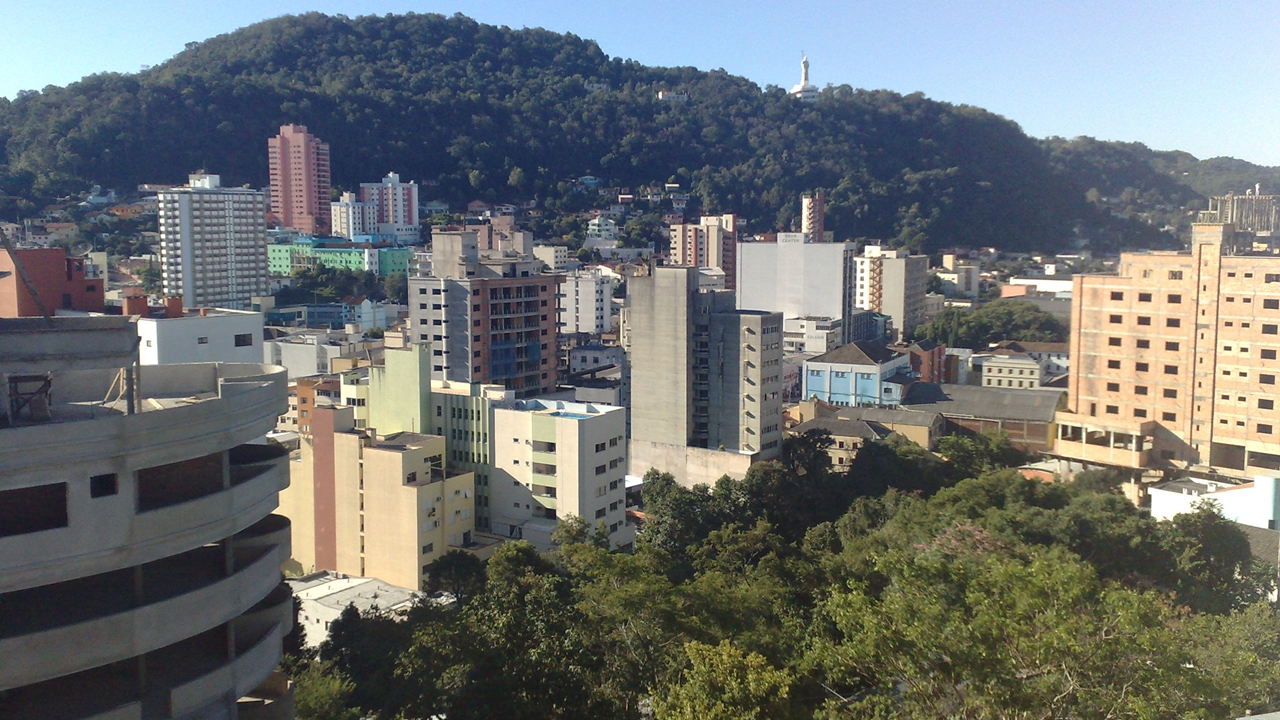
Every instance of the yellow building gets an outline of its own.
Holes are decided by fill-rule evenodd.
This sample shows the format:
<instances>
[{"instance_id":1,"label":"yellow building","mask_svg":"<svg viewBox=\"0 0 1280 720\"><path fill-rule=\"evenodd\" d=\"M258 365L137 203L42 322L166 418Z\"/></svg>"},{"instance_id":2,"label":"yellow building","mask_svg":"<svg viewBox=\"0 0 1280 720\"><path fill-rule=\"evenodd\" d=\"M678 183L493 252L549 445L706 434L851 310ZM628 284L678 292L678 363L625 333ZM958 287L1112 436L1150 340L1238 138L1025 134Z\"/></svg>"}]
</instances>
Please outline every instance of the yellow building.
<instances>
[{"instance_id":1,"label":"yellow building","mask_svg":"<svg viewBox=\"0 0 1280 720\"><path fill-rule=\"evenodd\" d=\"M1243 477L1280 470L1280 414L1275 410L1276 379L1280 372L1280 255L1253 251L1253 238L1224 224L1195 224L1190 252L1124 253L1113 275L1076 275L1073 296L1068 408L1057 413L1056 454L1072 459L1136 469L1176 467L1203 469Z\"/></svg>"}]
</instances>

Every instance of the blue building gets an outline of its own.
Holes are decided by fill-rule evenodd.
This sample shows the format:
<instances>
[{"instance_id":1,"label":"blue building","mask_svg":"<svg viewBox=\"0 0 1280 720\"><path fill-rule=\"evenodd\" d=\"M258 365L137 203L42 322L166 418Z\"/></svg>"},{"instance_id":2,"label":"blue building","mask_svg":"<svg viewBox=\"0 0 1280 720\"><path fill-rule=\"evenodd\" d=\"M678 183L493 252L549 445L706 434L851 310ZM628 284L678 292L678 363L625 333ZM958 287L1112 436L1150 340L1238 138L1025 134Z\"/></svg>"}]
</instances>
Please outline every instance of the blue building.
<instances>
[{"instance_id":1,"label":"blue building","mask_svg":"<svg viewBox=\"0 0 1280 720\"><path fill-rule=\"evenodd\" d=\"M808 399L814 398L838 406L898 406L913 379L908 355L887 348L883 342L856 341L806 361L803 370L803 398Z\"/></svg>"}]
</instances>

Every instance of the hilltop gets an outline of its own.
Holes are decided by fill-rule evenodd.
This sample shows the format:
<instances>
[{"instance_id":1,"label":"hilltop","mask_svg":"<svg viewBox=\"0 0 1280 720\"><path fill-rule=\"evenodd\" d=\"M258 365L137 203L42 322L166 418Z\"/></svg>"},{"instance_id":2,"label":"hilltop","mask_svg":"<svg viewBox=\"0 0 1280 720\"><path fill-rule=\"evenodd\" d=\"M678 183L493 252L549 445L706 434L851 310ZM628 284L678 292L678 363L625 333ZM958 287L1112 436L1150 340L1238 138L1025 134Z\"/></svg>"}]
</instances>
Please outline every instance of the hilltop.
<instances>
[{"instance_id":1,"label":"hilltop","mask_svg":"<svg viewBox=\"0 0 1280 720\"><path fill-rule=\"evenodd\" d=\"M195 44L163 64L136 74L100 74L0 103L0 219L29 213L52 198L84 190L90 182L126 190L141 182L180 182L196 168L220 173L227 184L266 184L266 141L282 123L302 123L332 146L333 185L347 189L393 170L425 184L424 199L507 201L534 198L553 210L573 205L568 178L594 174L622 187L675 180L692 191L692 211L739 212L756 232L791 227L800 192L820 187L828 192L828 228L845 238L879 238L928 250L951 245L993 245L1010 250L1062 248L1075 234L1115 244L1169 244L1154 228L1225 184L1248 186L1280 172L1246 164L1220 167L1180 154L1158 154L1140 145L1028 138L1015 122L976 107L936 102L923 96L829 86L811 105L722 71L653 67L609 56L596 44L570 34L482 25L460 15L330 16L313 13L273 19ZM1144 222L1119 219L1115 202L1132 185L1128 214ZM1159 217L1144 213L1147 202L1174 208ZM660 89L687 95L687 101L659 101Z\"/></svg>"}]
</instances>

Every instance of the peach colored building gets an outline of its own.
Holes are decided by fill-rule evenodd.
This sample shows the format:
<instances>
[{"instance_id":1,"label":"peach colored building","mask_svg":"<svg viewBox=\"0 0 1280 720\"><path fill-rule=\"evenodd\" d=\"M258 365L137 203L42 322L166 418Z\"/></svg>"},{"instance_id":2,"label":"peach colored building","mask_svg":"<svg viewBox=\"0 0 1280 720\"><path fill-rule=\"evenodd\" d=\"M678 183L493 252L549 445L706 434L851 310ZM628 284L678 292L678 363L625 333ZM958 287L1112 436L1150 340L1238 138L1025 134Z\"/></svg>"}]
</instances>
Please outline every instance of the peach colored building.
<instances>
[{"instance_id":1,"label":"peach colored building","mask_svg":"<svg viewBox=\"0 0 1280 720\"><path fill-rule=\"evenodd\" d=\"M88 265L85 258L67 257L63 248L23 248L14 250L47 313L53 314L59 309L93 312L102 312L104 308L104 279L95 276L92 266ZM42 315L39 306L20 277L10 254L0 250L0 316L6 318Z\"/></svg>"},{"instance_id":2,"label":"peach colored building","mask_svg":"<svg viewBox=\"0 0 1280 720\"><path fill-rule=\"evenodd\" d=\"M271 219L283 227L311 234L328 232L330 225L330 167L329 146L307 131L306 125L282 125L278 135L268 140L270 183L270 205Z\"/></svg>"},{"instance_id":3,"label":"peach colored building","mask_svg":"<svg viewBox=\"0 0 1280 720\"><path fill-rule=\"evenodd\" d=\"M1075 276L1073 296L1068 408L1057 413L1056 455L1126 468L1201 468L1239 477L1280 471L1280 413L1275 408L1280 347L1280 255L1250 253L1252 236L1236 234L1230 224L1195 224L1190 252L1123 253L1116 274Z\"/></svg>"}]
</instances>

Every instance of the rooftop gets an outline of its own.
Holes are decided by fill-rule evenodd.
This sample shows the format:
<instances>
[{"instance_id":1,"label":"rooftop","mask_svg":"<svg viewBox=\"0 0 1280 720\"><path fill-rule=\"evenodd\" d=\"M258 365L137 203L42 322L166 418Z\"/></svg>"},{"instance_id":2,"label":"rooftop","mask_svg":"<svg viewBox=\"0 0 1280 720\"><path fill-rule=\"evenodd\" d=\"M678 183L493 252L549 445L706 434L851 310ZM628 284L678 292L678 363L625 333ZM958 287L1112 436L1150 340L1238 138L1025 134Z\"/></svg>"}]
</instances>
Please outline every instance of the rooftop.
<instances>
[{"instance_id":1,"label":"rooftop","mask_svg":"<svg viewBox=\"0 0 1280 720\"><path fill-rule=\"evenodd\" d=\"M931 427L937 420L940 413L913 409L901 409L862 407L840 407L837 411L838 417L849 419L860 419L865 421L898 425L908 425L924 427Z\"/></svg>"},{"instance_id":2,"label":"rooftop","mask_svg":"<svg viewBox=\"0 0 1280 720\"><path fill-rule=\"evenodd\" d=\"M836 363L870 365L879 365L902 356L902 354L888 348L885 344L868 341L855 341L813 358L809 361L821 363Z\"/></svg>"},{"instance_id":3,"label":"rooftop","mask_svg":"<svg viewBox=\"0 0 1280 720\"><path fill-rule=\"evenodd\" d=\"M888 436L892 431L877 423L870 423L860 419L847 419L846 418L820 418L807 421L792 428L790 432L796 434L801 434L812 431L825 431L833 436L844 437L857 437L867 439L881 439Z\"/></svg>"},{"instance_id":4,"label":"rooftop","mask_svg":"<svg viewBox=\"0 0 1280 720\"><path fill-rule=\"evenodd\" d=\"M971 417L1051 423L1064 392L1052 390L1020 390L1001 388L917 382L911 386L901 404L913 410L928 410L955 417Z\"/></svg>"},{"instance_id":5,"label":"rooftop","mask_svg":"<svg viewBox=\"0 0 1280 720\"><path fill-rule=\"evenodd\" d=\"M323 571L286 581L300 600L316 602L324 606L341 611L351 604L363 613L376 607L386 611L394 611L409 608L421 594L416 591L391 585L375 578L351 577L328 571Z\"/></svg>"},{"instance_id":6,"label":"rooftop","mask_svg":"<svg viewBox=\"0 0 1280 720\"><path fill-rule=\"evenodd\" d=\"M1015 351L1027 353L1039 352L1042 353L1057 353L1066 354L1070 351L1068 343L1019 341L1011 340L1005 340L996 344L996 348L1006 348Z\"/></svg>"}]
</instances>

